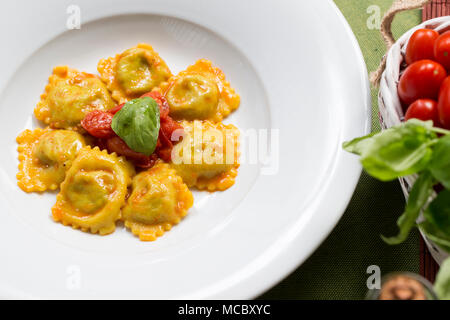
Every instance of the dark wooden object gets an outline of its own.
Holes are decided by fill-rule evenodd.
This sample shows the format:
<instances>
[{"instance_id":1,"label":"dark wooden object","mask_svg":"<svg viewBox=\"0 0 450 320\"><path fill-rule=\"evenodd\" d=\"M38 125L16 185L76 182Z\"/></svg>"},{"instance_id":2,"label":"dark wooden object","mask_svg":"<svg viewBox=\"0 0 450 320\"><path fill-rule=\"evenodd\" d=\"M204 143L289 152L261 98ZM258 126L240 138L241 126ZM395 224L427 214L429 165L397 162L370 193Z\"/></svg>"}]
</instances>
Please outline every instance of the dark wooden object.
<instances>
[{"instance_id":1,"label":"dark wooden object","mask_svg":"<svg viewBox=\"0 0 450 320\"><path fill-rule=\"evenodd\" d=\"M434 282L437 273L439 269L439 267L432 257L423 239L420 237L420 274L427 279L432 283ZM425 5L422 12L422 20L425 21L437 17L450 15L450 0L433 0Z\"/></svg>"}]
</instances>

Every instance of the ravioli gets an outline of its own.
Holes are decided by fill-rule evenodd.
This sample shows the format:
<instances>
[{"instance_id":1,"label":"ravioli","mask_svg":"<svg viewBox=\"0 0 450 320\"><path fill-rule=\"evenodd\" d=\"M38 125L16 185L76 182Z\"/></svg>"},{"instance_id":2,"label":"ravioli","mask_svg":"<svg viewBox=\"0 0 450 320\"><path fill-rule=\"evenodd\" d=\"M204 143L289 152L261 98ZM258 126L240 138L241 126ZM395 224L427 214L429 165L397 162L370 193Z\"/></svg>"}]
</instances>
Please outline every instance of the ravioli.
<instances>
[{"instance_id":1,"label":"ravioli","mask_svg":"<svg viewBox=\"0 0 450 320\"><path fill-rule=\"evenodd\" d=\"M174 119L195 120L210 120L216 122L220 121L227 116L234 110L238 108L240 103L240 97L225 79L224 73L218 68L213 66L210 60L201 59L177 75L172 77L158 88L166 98L170 107L170 114Z\"/></svg>"},{"instance_id":2,"label":"ravioli","mask_svg":"<svg viewBox=\"0 0 450 320\"><path fill-rule=\"evenodd\" d=\"M115 103L112 98L105 84L96 76L92 74L77 71L66 66L59 66L54 68L53 73L49 78L45 91L41 96L41 100L37 105L34 111L36 118L53 128L60 128L77 130L81 130L80 121L90 112L94 110L99 110L106 111L114 107Z\"/></svg>"},{"instance_id":3,"label":"ravioli","mask_svg":"<svg viewBox=\"0 0 450 320\"><path fill-rule=\"evenodd\" d=\"M132 233L138 236L141 241L153 241L171 229L173 225L178 224L187 213L188 209L193 206L193 198L192 194L182 180L168 164L160 162L150 169L140 173L134 177L132 184L132 191L123 210L123 219L126 227L131 229Z\"/></svg>"},{"instance_id":4,"label":"ravioli","mask_svg":"<svg viewBox=\"0 0 450 320\"><path fill-rule=\"evenodd\" d=\"M102 79L107 85L108 89L112 92L112 97L119 103L123 103L140 96L145 93L149 92L163 82L168 80L172 75L166 63L150 45L146 44L139 44L135 47L131 48L116 56L100 60L98 66L98 70Z\"/></svg>"},{"instance_id":5,"label":"ravioli","mask_svg":"<svg viewBox=\"0 0 450 320\"><path fill-rule=\"evenodd\" d=\"M53 219L65 225L70 225L74 228L79 228L83 231L104 235L111 233L115 230L115 223L121 216L121 208L125 203L125 199L127 195L127 188L135 172L134 168L129 162L115 154L108 154L106 150L102 151L98 148L85 147L81 149L67 173L65 179L61 185L61 190L57 196L56 203L52 209Z\"/></svg>"},{"instance_id":6,"label":"ravioli","mask_svg":"<svg viewBox=\"0 0 450 320\"><path fill-rule=\"evenodd\" d=\"M60 184L64 179L67 171L81 148L85 146L86 142L83 136L76 132L67 130L53 130L48 128L44 129L39 128L34 130L27 129L20 134L17 138L19 157L19 171L16 176L18 181L18 186L26 192L42 192L48 190L54 190L58 188Z\"/></svg>"},{"instance_id":7,"label":"ravioli","mask_svg":"<svg viewBox=\"0 0 450 320\"><path fill-rule=\"evenodd\" d=\"M202 121L196 120L192 122L184 121L180 124L184 127L184 135L182 141L175 145L172 154L172 166L182 178L185 183L190 187L195 187L199 189L205 189L209 191L226 190L235 183L235 179L239 165L239 131L234 125L226 125L222 123L213 123L209 121Z\"/></svg>"}]
</instances>

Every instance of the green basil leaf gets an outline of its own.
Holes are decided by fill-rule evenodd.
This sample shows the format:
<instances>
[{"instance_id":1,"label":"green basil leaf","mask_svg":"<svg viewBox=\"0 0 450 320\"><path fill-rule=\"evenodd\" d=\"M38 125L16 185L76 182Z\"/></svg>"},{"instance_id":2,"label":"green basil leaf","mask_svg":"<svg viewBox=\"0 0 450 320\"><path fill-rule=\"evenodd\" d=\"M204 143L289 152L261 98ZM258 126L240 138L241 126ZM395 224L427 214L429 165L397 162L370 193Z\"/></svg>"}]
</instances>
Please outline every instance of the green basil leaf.
<instances>
[{"instance_id":1,"label":"green basil leaf","mask_svg":"<svg viewBox=\"0 0 450 320\"><path fill-rule=\"evenodd\" d=\"M444 233L432 223L428 221L425 221L419 224L419 226L420 230L432 241L437 245L443 249L448 252L450 252L450 237Z\"/></svg>"},{"instance_id":2,"label":"green basil leaf","mask_svg":"<svg viewBox=\"0 0 450 320\"><path fill-rule=\"evenodd\" d=\"M437 196L430 204L424 213L425 219L434 225L448 237L450 238L450 191L446 190L442 190Z\"/></svg>"},{"instance_id":3,"label":"green basil leaf","mask_svg":"<svg viewBox=\"0 0 450 320\"><path fill-rule=\"evenodd\" d=\"M429 169L435 178L443 184L446 189L450 189L450 135L440 138L434 147L432 159L429 165Z\"/></svg>"},{"instance_id":4,"label":"green basil leaf","mask_svg":"<svg viewBox=\"0 0 450 320\"><path fill-rule=\"evenodd\" d=\"M132 100L126 103L121 110L114 115L111 126L113 130L119 137L123 139L128 146L133 150L137 152L142 153L148 156L154 152L159 134L160 124L160 120L159 107L155 100L149 97L145 97Z\"/></svg>"},{"instance_id":5,"label":"green basil leaf","mask_svg":"<svg viewBox=\"0 0 450 320\"><path fill-rule=\"evenodd\" d=\"M427 171L424 171L416 181L410 193L406 207L404 212L397 221L397 224L399 228L399 235L392 237L386 237L382 236L382 239L387 243L392 245L399 244L406 240L412 228L415 226L421 210L427 203L431 194L434 180L431 174Z\"/></svg>"},{"instance_id":6,"label":"green basil leaf","mask_svg":"<svg viewBox=\"0 0 450 320\"><path fill-rule=\"evenodd\" d=\"M378 179L384 181L389 181L401 177L417 173L425 169L432 156L432 145L438 141L437 136L432 130L432 121L425 122L413 119L401 125L388 129L373 135L357 139L343 145L346 150L360 155L362 164L364 168L369 174Z\"/></svg>"},{"instance_id":7,"label":"green basil leaf","mask_svg":"<svg viewBox=\"0 0 450 320\"><path fill-rule=\"evenodd\" d=\"M434 288L440 300L450 300L450 258L447 258L442 264L438 273L435 281Z\"/></svg>"},{"instance_id":8,"label":"green basil leaf","mask_svg":"<svg viewBox=\"0 0 450 320\"><path fill-rule=\"evenodd\" d=\"M369 144L373 143L374 139L370 139L377 134L379 133L375 132L374 132L370 134L362 137L356 138L350 141L346 142L343 143L343 147L347 152L354 153L354 154L361 155L366 148L367 148Z\"/></svg>"}]
</instances>

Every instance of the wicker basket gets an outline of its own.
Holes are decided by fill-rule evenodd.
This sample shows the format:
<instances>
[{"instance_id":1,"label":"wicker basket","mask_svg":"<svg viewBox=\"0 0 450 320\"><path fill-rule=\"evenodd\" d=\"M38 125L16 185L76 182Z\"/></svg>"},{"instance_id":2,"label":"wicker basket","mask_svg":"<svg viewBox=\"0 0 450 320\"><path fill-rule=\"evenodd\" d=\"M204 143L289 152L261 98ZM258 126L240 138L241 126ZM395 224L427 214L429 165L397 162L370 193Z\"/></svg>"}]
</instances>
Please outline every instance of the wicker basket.
<instances>
[{"instance_id":1,"label":"wicker basket","mask_svg":"<svg viewBox=\"0 0 450 320\"><path fill-rule=\"evenodd\" d=\"M384 129L398 125L404 120L404 114L397 92L397 86L401 75L405 67L404 56L408 41L412 34L418 29L425 28L434 29L440 33L450 30L450 16L430 20L410 30L406 33L392 45L386 56L386 63L384 71L380 78L378 99L379 115L381 126ZM429 249L433 257L439 265L445 258L449 256L447 252L440 248L430 240L422 234ZM400 179L400 182L406 199L417 176L410 176ZM437 196L434 193L433 197Z\"/></svg>"}]
</instances>

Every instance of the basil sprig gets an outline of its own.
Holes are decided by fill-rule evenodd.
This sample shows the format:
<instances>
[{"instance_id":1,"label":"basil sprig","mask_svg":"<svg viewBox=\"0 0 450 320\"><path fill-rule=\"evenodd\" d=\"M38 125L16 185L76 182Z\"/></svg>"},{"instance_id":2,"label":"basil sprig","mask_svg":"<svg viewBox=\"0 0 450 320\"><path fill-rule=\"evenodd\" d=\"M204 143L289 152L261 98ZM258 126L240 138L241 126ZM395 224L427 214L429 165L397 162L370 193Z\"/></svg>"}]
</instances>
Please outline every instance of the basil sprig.
<instances>
[{"instance_id":1,"label":"basil sprig","mask_svg":"<svg viewBox=\"0 0 450 320\"><path fill-rule=\"evenodd\" d=\"M152 154L155 150L158 138L160 126L160 118L159 107L155 100L149 97L145 97L132 100L126 103L114 116L112 120L111 127L116 134L125 141L126 144L133 150L148 156Z\"/></svg>"},{"instance_id":2,"label":"basil sprig","mask_svg":"<svg viewBox=\"0 0 450 320\"><path fill-rule=\"evenodd\" d=\"M433 151L433 158L429 165L429 168L433 175L437 179L446 187L444 188L450 189L450 151L449 153L450 147L450 135L441 138L436 144Z\"/></svg>"},{"instance_id":3,"label":"basil sprig","mask_svg":"<svg viewBox=\"0 0 450 320\"><path fill-rule=\"evenodd\" d=\"M398 244L406 240L412 228L417 226L416 222L419 218L420 212L424 212L424 219L418 226L429 238L446 250L450 251L450 131L434 127L432 121L425 122L413 119L398 126L344 143L344 149L360 156L361 162L365 170L372 176L383 181L388 181L414 174L419 176L411 190L404 212L397 221L399 232L397 236L391 237L382 237L387 244ZM436 185L445 188L432 202L430 197Z\"/></svg>"},{"instance_id":4,"label":"basil sprig","mask_svg":"<svg viewBox=\"0 0 450 320\"><path fill-rule=\"evenodd\" d=\"M344 143L344 149L361 156L361 162L368 173L379 180L386 181L390 181L402 176L410 175L418 172L424 169L431 158L432 151L430 147L438 141L435 133L431 130L432 126L432 122L424 122L416 120L412 120L400 126L391 128L376 134L373 134Z\"/></svg>"},{"instance_id":5,"label":"basil sprig","mask_svg":"<svg viewBox=\"0 0 450 320\"><path fill-rule=\"evenodd\" d=\"M412 228L414 227L422 209L427 203L431 195L433 183L433 178L429 172L425 170L418 178L412 188L403 214L398 218L397 223L399 230L398 236L388 237L382 236L382 239L387 243L393 245L402 243L406 240Z\"/></svg>"}]
</instances>

